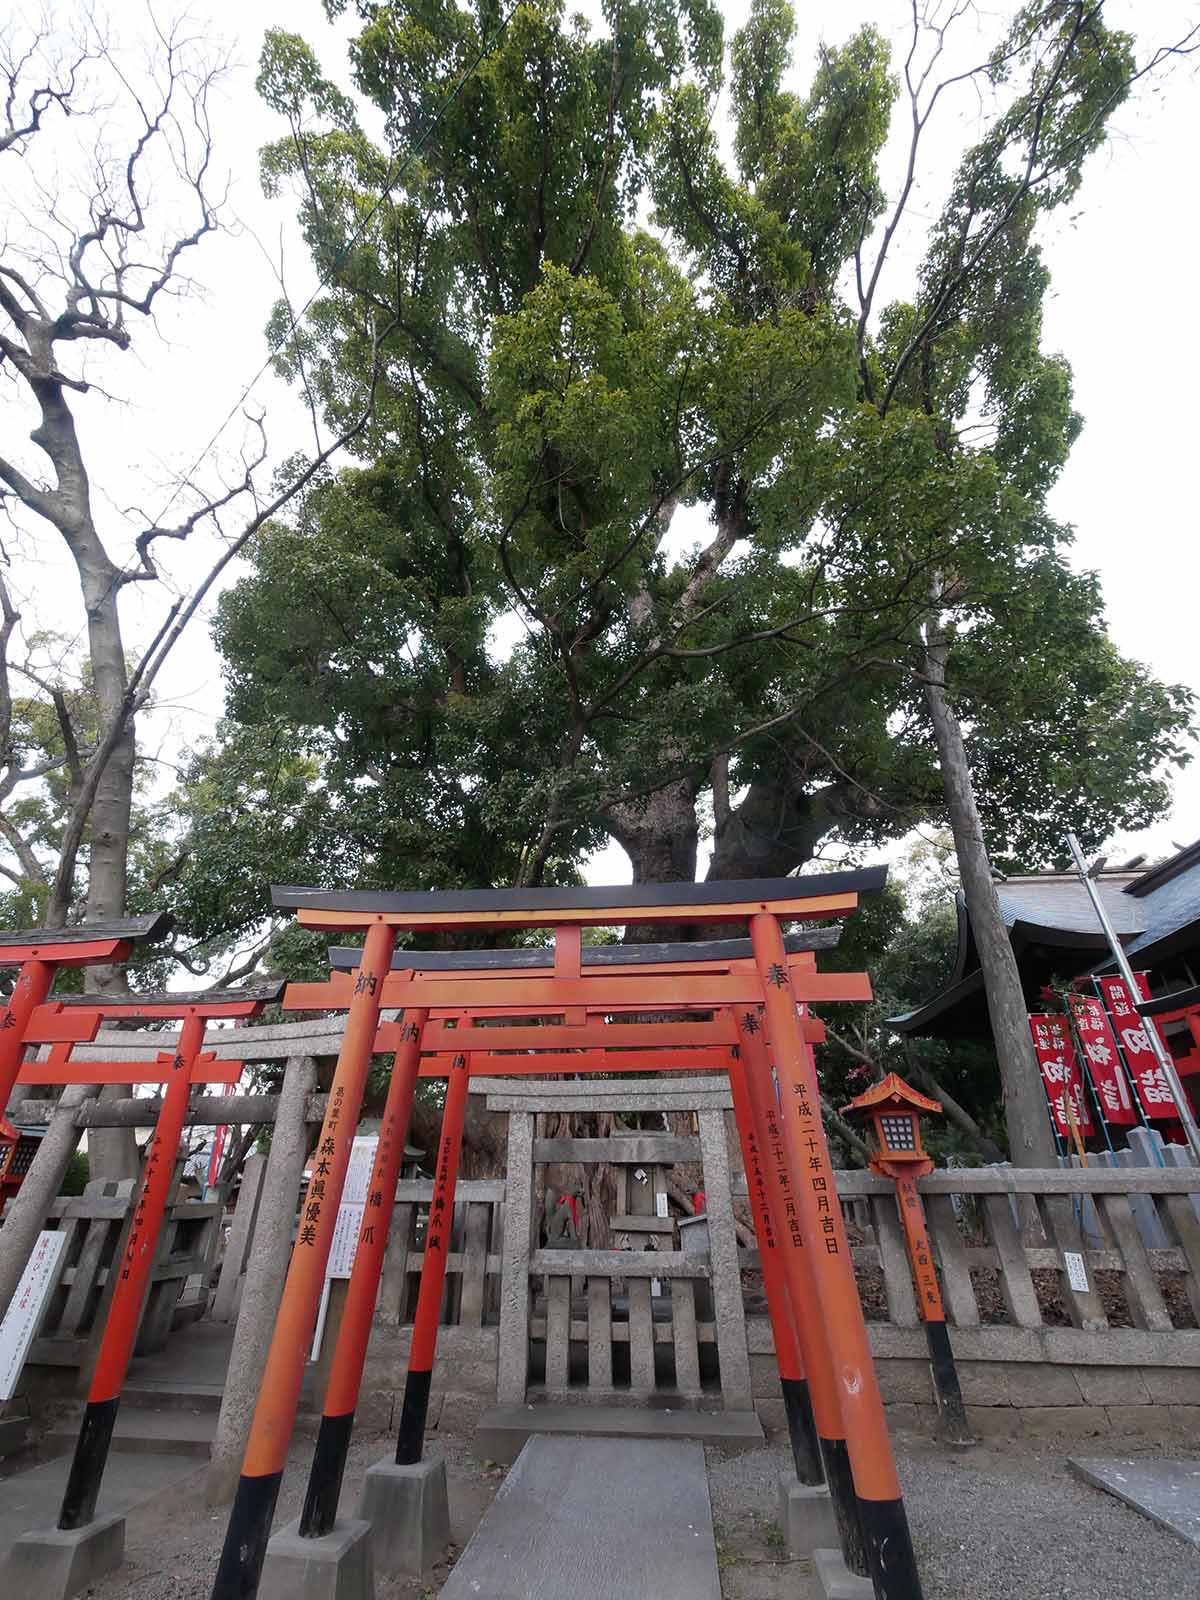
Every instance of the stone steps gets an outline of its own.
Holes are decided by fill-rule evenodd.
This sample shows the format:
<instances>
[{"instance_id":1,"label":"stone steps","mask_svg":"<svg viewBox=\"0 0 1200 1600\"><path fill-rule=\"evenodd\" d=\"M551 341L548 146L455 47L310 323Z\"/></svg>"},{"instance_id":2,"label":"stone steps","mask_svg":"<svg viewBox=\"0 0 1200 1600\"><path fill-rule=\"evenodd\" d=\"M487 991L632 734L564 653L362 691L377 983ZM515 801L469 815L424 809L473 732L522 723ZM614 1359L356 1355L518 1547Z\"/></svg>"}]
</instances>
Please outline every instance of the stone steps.
<instances>
[{"instance_id":1,"label":"stone steps","mask_svg":"<svg viewBox=\"0 0 1200 1600\"><path fill-rule=\"evenodd\" d=\"M570 1435L594 1438L694 1440L736 1453L757 1447L765 1441L760 1419L753 1411L703 1411L682 1408L677 1410L630 1406L529 1404L521 1406L496 1406L484 1412L476 1427L470 1447L477 1458L512 1463L527 1440L534 1435Z\"/></svg>"},{"instance_id":2,"label":"stone steps","mask_svg":"<svg viewBox=\"0 0 1200 1600\"><path fill-rule=\"evenodd\" d=\"M152 1409L123 1402L118 1410L110 1449L115 1453L152 1453L208 1459L216 1426L216 1411L189 1411L178 1409ZM75 1446L81 1412L58 1422L43 1438L41 1449L43 1455L73 1452Z\"/></svg>"}]
</instances>

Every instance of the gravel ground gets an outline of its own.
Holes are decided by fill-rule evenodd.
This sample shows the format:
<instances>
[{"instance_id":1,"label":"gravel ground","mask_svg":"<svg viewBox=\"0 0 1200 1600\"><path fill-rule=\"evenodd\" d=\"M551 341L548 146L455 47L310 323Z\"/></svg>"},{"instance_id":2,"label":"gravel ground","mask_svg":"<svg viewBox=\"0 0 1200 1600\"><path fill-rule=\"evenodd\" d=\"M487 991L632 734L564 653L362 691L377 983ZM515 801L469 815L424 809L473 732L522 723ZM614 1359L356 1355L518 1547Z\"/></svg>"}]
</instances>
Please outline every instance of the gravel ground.
<instances>
[{"instance_id":1,"label":"gravel ground","mask_svg":"<svg viewBox=\"0 0 1200 1600\"><path fill-rule=\"evenodd\" d=\"M951 1452L923 1439L899 1436L895 1445L927 1600L1200 1600L1200 1555L1111 1497L1078 1482L1065 1468L1072 1444L1037 1449L1010 1442ZM709 1450L708 1468L724 1600L817 1600L809 1562L788 1559L778 1519L778 1478L787 1450L778 1444L729 1458ZM228 1514L203 1508L204 1467L128 1518L125 1566L87 1592L91 1600L208 1600ZM422 1580L377 1580L377 1600L432 1600L504 1477L504 1469L479 1464L463 1439L441 1436L432 1447L447 1460L454 1544L446 1563ZM306 1480L312 1439L301 1437L295 1442L274 1525L278 1527L297 1516ZM356 1440L348 1461L343 1505L354 1505L363 1471L388 1450L389 1440L379 1435ZM1085 1453L1099 1453L1093 1440Z\"/></svg>"},{"instance_id":2,"label":"gravel ground","mask_svg":"<svg viewBox=\"0 0 1200 1600\"><path fill-rule=\"evenodd\" d=\"M1200 1595L1200 1555L1112 1497L1082 1484L1067 1472L1066 1457L1079 1447L1066 1445L1036 1451L1015 1442L951 1452L924 1440L897 1438L895 1447L926 1600L1098 1600L1192 1600ZM743 1546L753 1550L762 1539L753 1519L778 1518L777 1478L785 1459L784 1447L775 1446L726 1459L709 1452L709 1479L715 1519L729 1554L723 1567L725 1600L757 1600L775 1593L755 1571L743 1572L737 1555ZM1107 1454L1091 1441L1083 1454ZM803 1592L794 1579L789 1592L799 1600Z\"/></svg>"},{"instance_id":3,"label":"gravel ground","mask_svg":"<svg viewBox=\"0 0 1200 1600\"><path fill-rule=\"evenodd\" d=\"M192 1477L128 1516L125 1563L120 1570L87 1590L88 1600L209 1600L228 1516L228 1507L213 1511L203 1506L204 1465ZM504 1468L485 1468L471 1457L465 1441L442 1438L434 1448L447 1462L453 1543L446 1562L422 1580L376 1578L376 1600L429 1600L437 1591L503 1478ZM305 1489L313 1439L301 1437L293 1445L274 1523L276 1530L298 1516ZM379 1435L355 1439L347 1463L342 1505L355 1506L363 1473L369 1465L394 1450L394 1439Z\"/></svg>"}]
</instances>

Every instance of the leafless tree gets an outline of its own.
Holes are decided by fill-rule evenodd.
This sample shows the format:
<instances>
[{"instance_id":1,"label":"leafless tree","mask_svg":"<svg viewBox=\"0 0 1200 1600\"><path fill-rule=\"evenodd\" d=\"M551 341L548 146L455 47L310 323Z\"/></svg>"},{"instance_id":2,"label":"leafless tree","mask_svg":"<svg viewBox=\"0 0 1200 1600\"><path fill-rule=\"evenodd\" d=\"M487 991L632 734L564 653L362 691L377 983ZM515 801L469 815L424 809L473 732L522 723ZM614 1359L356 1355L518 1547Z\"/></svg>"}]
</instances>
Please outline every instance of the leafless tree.
<instances>
[{"instance_id":1,"label":"leafless tree","mask_svg":"<svg viewBox=\"0 0 1200 1600\"><path fill-rule=\"evenodd\" d=\"M59 539L75 572L83 614L81 683L68 687L60 671L40 672L36 650L16 648L29 581L6 549L0 550L0 840L10 854L0 873L40 900L45 926L62 925L79 910L90 922L124 914L137 750L137 719L165 662L222 574L258 531L366 425L374 403L374 381L358 414L269 477L267 436L261 416L243 412L244 439L236 466L218 471L209 441L157 517L115 512L118 490L78 424L81 396L112 401L95 376L136 361L135 340L152 337L162 305L194 288L187 274L194 252L219 226L225 196L218 172L211 110L228 62L187 19L163 26L148 8L148 61L123 48L99 16L85 9L71 34L17 21L0 30L0 163L9 204L0 214L0 377L8 380L6 415L0 426L0 510L42 563ZM182 593L158 564L163 548L199 540L211 549L211 566L190 593ZM130 595L137 585L156 599L160 613L140 654L131 649ZM62 807L54 830L29 821L30 807L17 803L54 774ZM31 741L25 726L27 694L52 713L49 738ZM100 991L124 985L122 969L89 969L88 984ZM368 348L376 349L388 330L375 315L362 328ZM118 1176L132 1153L112 1150L107 1166ZM86 861L86 888L78 907L80 861Z\"/></svg>"}]
</instances>

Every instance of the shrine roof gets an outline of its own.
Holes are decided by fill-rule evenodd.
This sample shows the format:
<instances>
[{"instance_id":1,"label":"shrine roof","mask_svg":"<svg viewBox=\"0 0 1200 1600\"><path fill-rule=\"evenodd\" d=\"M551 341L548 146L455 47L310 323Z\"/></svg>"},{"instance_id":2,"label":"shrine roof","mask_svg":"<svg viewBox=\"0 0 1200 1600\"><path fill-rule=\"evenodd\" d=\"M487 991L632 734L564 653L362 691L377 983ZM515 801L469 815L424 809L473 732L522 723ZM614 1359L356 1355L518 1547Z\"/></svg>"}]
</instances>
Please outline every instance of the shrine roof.
<instances>
[{"instance_id":1,"label":"shrine roof","mask_svg":"<svg viewBox=\"0 0 1200 1600\"><path fill-rule=\"evenodd\" d=\"M894 1072L889 1072L882 1081L873 1085L842 1107L843 1114L854 1112L865 1112L877 1106L894 1102L905 1104L919 1110L941 1114L943 1109L939 1102L923 1095L910 1086Z\"/></svg>"},{"instance_id":2,"label":"shrine roof","mask_svg":"<svg viewBox=\"0 0 1200 1600\"><path fill-rule=\"evenodd\" d=\"M584 946L580 956L584 967L712 961L717 962L753 958L750 939L733 940ZM398 950L393 956L390 969L425 971L486 971L492 969L551 969L555 961L552 946L501 949L454 951ZM842 935L840 926L812 928L785 936L784 942L787 953L833 949ZM330 966L335 970L356 970L363 954L360 946L332 946L329 951Z\"/></svg>"}]
</instances>

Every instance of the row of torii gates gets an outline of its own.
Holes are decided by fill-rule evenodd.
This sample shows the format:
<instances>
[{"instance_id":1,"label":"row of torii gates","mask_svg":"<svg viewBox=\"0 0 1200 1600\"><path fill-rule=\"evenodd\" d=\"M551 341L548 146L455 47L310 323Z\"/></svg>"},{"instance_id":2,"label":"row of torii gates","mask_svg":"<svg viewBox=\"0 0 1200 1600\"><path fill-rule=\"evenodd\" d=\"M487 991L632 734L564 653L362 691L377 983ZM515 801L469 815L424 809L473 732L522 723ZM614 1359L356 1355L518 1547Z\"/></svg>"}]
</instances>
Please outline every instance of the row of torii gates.
<instances>
[{"instance_id":1,"label":"row of torii gates","mask_svg":"<svg viewBox=\"0 0 1200 1600\"><path fill-rule=\"evenodd\" d=\"M824 1034L809 1005L870 999L866 974L818 973L812 952L788 953L780 923L843 918L884 882L884 868L800 878L669 885L394 893L275 888L272 901L309 929L366 936L361 950L334 950L329 981L288 985L284 1009L348 1013L211 1600L248 1600L259 1592L341 1197L373 1053L394 1057L359 1242L334 1353L297 1537L319 1544L333 1534L417 1076L448 1080L395 1462L372 1469L383 1516L421 1515L410 1479L420 1472L469 1077L717 1069L729 1074L797 1475L804 1485L827 1485L846 1565L870 1578L877 1600L920 1600L920 1584L822 1123L812 1045ZM22 969L0 1026L0 1108L18 1083L161 1082L165 1085L56 1530L19 1541L31 1560L43 1539L104 1537L96 1505L193 1083L237 1081L242 1067L202 1051L207 1019L252 1016L278 997L278 989L50 1001L56 967L126 959L136 942L161 931L161 918L0 942L0 962ZM586 961L581 930L621 924L749 924L744 956L701 943L664 954L662 947L623 947L618 960ZM76 1062L70 1047L94 1039L102 1020L116 1016L182 1019L179 1045L155 1066ZM398 933L505 935L528 928L552 931L553 951L397 952ZM25 1045L53 1044L49 1062L24 1063Z\"/></svg>"}]
</instances>

